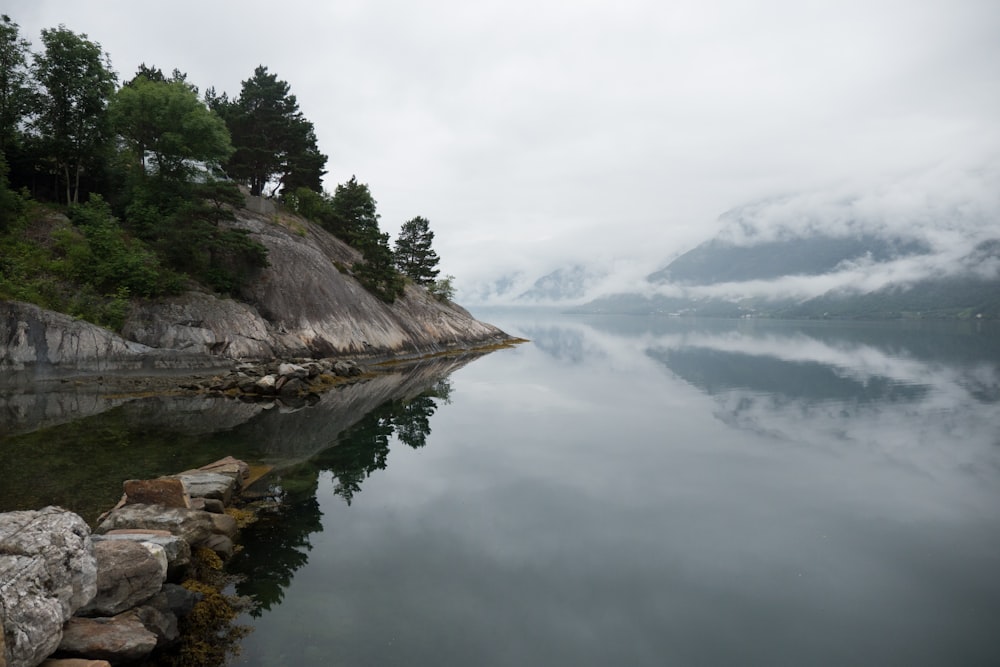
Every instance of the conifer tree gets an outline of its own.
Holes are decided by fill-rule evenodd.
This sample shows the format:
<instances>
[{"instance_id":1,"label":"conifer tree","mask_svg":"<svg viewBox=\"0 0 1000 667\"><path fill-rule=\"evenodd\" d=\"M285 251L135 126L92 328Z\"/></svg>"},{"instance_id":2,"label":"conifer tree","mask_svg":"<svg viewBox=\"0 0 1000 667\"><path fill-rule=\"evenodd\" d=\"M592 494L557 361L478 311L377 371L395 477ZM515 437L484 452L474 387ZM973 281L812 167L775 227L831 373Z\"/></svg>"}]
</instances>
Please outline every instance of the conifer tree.
<instances>
[{"instance_id":1,"label":"conifer tree","mask_svg":"<svg viewBox=\"0 0 1000 667\"><path fill-rule=\"evenodd\" d=\"M403 224L400 233L395 242L395 258L396 266L401 273L412 279L415 283L426 286L432 284L439 272L436 267L439 262L439 257L432 247L434 234L429 228L429 221L421 216L417 216Z\"/></svg>"}]
</instances>

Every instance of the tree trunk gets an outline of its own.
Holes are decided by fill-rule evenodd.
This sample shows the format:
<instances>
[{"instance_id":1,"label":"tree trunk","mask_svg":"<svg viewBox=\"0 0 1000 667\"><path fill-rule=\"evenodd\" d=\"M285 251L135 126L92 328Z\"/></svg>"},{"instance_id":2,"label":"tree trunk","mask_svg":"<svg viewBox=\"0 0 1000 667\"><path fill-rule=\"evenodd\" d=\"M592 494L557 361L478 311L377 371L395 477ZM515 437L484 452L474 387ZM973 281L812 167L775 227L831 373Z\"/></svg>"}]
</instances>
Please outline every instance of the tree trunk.
<instances>
[{"instance_id":1,"label":"tree trunk","mask_svg":"<svg viewBox=\"0 0 1000 667\"><path fill-rule=\"evenodd\" d=\"M76 167L75 180L73 196L73 202L74 204L78 203L80 178L82 167L78 164Z\"/></svg>"},{"instance_id":2,"label":"tree trunk","mask_svg":"<svg viewBox=\"0 0 1000 667\"><path fill-rule=\"evenodd\" d=\"M64 166L64 174L66 185L66 201L67 205L71 203L71 182L70 177L69 166L67 162Z\"/></svg>"}]
</instances>

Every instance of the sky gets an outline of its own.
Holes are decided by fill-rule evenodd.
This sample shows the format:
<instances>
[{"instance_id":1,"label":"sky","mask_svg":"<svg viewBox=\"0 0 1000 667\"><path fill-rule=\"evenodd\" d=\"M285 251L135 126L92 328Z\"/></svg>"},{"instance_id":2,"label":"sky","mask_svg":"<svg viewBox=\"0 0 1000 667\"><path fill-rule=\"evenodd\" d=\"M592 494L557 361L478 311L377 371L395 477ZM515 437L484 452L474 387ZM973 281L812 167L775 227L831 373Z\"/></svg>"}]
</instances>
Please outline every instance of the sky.
<instances>
[{"instance_id":1,"label":"sky","mask_svg":"<svg viewBox=\"0 0 1000 667\"><path fill-rule=\"evenodd\" d=\"M846 193L893 193L905 182L932 211L939 196L952 201L965 190L981 193L1000 167L1000 7L996 0L476 0L384 0L193 2L6 0L4 10L38 50L40 30L62 25L101 44L122 79L130 78L140 63L182 71L203 91L210 86L234 96L261 63L289 84L329 160L325 186L330 192L353 175L369 186L378 204L383 230L395 235L403 222L419 214L429 219L443 273L454 275L458 294L515 272L527 282L563 265L600 265L625 285L720 232L726 212L766 200L826 201ZM914 206L882 211L903 226Z\"/></svg>"}]
</instances>

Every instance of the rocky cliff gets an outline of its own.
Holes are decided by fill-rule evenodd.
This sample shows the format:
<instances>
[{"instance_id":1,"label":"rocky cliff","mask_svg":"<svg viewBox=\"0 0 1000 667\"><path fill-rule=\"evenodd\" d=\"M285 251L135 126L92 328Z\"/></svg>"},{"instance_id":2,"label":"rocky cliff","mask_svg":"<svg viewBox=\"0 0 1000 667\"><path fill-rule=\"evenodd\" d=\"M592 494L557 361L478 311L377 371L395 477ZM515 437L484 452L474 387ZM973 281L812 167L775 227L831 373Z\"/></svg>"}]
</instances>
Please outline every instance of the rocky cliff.
<instances>
[{"instance_id":1,"label":"rocky cliff","mask_svg":"<svg viewBox=\"0 0 1000 667\"><path fill-rule=\"evenodd\" d=\"M313 223L280 211L264 215L244 209L238 212L236 226L246 229L268 248L270 266L260 272L237 299L221 298L213 294L192 291L167 300L136 304L120 336L72 318L20 303L0 303L0 370L99 371L169 368L200 368L221 360L347 356L358 358L378 358L426 354L502 341L509 337L497 328L481 322L455 303L438 301L420 287L408 284L403 297L388 305L365 290L350 273L349 267L361 258L357 252Z\"/></svg>"}]
</instances>

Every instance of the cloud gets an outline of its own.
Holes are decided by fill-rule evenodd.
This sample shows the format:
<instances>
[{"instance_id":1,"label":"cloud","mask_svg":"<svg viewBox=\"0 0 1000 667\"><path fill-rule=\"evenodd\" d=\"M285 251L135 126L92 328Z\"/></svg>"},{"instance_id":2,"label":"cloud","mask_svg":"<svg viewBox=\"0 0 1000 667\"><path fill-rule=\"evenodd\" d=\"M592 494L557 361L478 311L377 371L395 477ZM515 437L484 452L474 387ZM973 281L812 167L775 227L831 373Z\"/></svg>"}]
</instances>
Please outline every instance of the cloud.
<instances>
[{"instance_id":1,"label":"cloud","mask_svg":"<svg viewBox=\"0 0 1000 667\"><path fill-rule=\"evenodd\" d=\"M1000 12L990 0L890 0L719 2L632 0L555 2L434 0L424 3L383 0L318 4L289 0L279 8L263 2L138 4L122 0L69 4L52 0L10 0L5 9L37 46L39 30L61 23L102 43L124 78L141 62L186 71L194 84L234 93L259 63L289 82L329 159L328 189L354 175L370 185L388 232L418 214L431 220L444 272L456 275L459 288L518 271L536 278L567 262L628 261L648 265L649 271L718 232L720 212L785 194L835 189L876 191L878 186L946 163L976 165L1000 155L1000 41Z\"/></svg>"}]
</instances>

